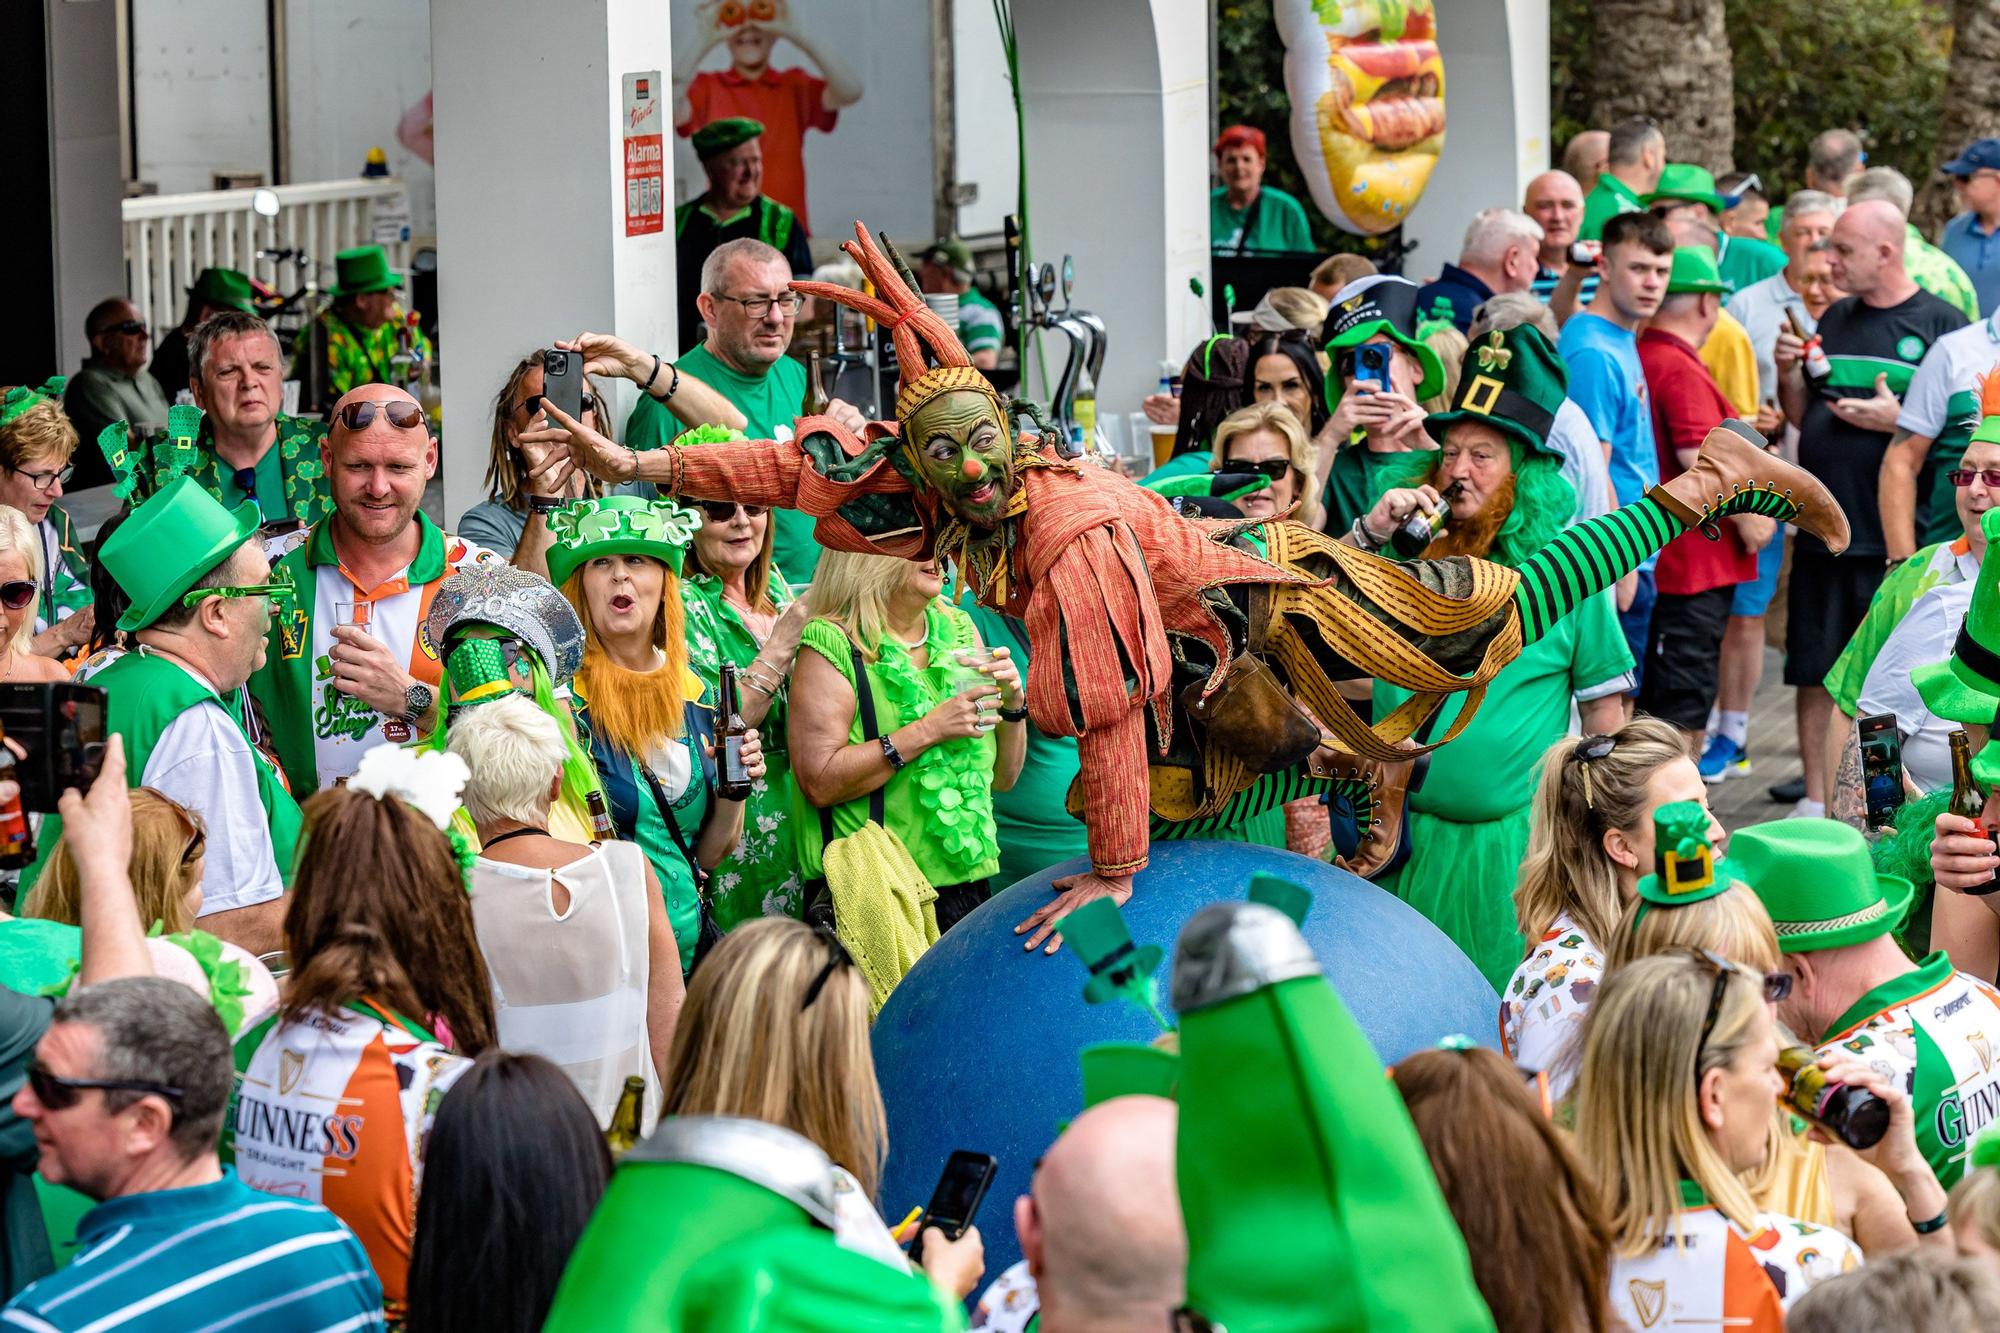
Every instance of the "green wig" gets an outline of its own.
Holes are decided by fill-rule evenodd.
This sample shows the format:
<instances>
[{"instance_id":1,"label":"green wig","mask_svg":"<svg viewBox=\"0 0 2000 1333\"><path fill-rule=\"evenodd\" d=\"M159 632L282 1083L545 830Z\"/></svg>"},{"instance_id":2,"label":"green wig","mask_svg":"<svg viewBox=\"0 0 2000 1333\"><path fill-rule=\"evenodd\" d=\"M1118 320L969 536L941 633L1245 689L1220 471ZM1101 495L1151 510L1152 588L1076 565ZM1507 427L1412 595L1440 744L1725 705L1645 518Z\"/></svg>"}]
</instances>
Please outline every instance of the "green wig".
<instances>
[{"instance_id":1,"label":"green wig","mask_svg":"<svg viewBox=\"0 0 2000 1333\"><path fill-rule=\"evenodd\" d=\"M1541 451L1530 454L1509 434L1515 490L1514 506L1497 533L1486 559L1513 569L1545 546L1573 520L1577 506L1577 492L1561 474L1560 459ZM1439 457L1439 451L1427 450L1383 455L1376 474L1376 500L1389 489L1412 487L1428 482Z\"/></svg>"}]
</instances>

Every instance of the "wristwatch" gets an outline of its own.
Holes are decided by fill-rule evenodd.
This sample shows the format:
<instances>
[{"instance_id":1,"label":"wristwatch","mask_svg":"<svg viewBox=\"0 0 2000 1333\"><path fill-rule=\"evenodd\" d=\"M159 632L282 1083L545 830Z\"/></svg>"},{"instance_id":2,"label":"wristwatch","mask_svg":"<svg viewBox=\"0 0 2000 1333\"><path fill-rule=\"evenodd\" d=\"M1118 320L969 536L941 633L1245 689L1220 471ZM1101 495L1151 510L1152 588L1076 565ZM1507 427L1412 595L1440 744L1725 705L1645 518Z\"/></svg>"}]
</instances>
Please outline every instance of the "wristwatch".
<instances>
[{"instance_id":1,"label":"wristwatch","mask_svg":"<svg viewBox=\"0 0 2000 1333\"><path fill-rule=\"evenodd\" d=\"M405 695L405 712L403 718L405 722L414 725L419 718L432 707L435 697L433 690L428 686L420 682L413 682L407 689Z\"/></svg>"},{"instance_id":2,"label":"wristwatch","mask_svg":"<svg viewBox=\"0 0 2000 1333\"><path fill-rule=\"evenodd\" d=\"M889 736L885 735L878 738L884 755L892 770L899 771L903 769L907 762Z\"/></svg>"},{"instance_id":3,"label":"wristwatch","mask_svg":"<svg viewBox=\"0 0 2000 1333\"><path fill-rule=\"evenodd\" d=\"M552 514L562 507L567 501L563 496L548 496L532 494L528 497L531 511L545 516Z\"/></svg>"},{"instance_id":4,"label":"wristwatch","mask_svg":"<svg viewBox=\"0 0 2000 1333\"><path fill-rule=\"evenodd\" d=\"M1028 714L1028 708L1025 701L1019 706L1015 708L1000 707L999 716L1004 722L1015 723L1025 720Z\"/></svg>"}]
</instances>

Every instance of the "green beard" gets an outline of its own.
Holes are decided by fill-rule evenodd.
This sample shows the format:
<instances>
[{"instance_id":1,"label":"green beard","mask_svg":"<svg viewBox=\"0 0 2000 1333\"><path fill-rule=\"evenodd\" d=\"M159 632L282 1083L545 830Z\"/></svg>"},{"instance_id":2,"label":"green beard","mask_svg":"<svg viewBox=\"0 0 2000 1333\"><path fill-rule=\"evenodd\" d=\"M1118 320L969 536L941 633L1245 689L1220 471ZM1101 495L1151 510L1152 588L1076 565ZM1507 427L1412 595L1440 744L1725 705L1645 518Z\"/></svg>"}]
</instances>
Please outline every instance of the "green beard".
<instances>
[{"instance_id":1,"label":"green beard","mask_svg":"<svg viewBox=\"0 0 2000 1333\"><path fill-rule=\"evenodd\" d=\"M1011 431L991 396L972 390L952 390L925 403L903 424L903 437L917 481L935 494L946 511L973 528L992 529L1004 519L1017 479ZM989 422L993 428L982 446L975 447L975 439ZM933 444L949 443L946 457L932 457ZM977 476L966 475L967 460L978 460Z\"/></svg>"}]
</instances>

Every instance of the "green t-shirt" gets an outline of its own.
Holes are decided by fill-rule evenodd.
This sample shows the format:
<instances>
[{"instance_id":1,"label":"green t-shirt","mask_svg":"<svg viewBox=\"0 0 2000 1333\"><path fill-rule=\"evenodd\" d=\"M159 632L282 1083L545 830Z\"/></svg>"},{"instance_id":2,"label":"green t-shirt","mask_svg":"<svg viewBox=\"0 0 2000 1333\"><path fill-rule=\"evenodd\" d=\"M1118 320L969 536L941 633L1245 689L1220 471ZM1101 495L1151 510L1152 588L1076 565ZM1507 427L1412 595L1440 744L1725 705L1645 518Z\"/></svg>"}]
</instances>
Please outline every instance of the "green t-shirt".
<instances>
[{"instance_id":1,"label":"green t-shirt","mask_svg":"<svg viewBox=\"0 0 2000 1333\"><path fill-rule=\"evenodd\" d=\"M238 486L233 471L218 468L222 505L232 511L245 501L255 498L267 522L289 518L285 501L284 475L280 450L274 443L257 463L254 472L255 497Z\"/></svg>"},{"instance_id":2,"label":"green t-shirt","mask_svg":"<svg viewBox=\"0 0 2000 1333\"><path fill-rule=\"evenodd\" d=\"M1211 239L1215 254L1254 253L1301 253L1314 251L1309 222L1302 206L1296 198L1276 187L1264 186L1248 208L1240 210L1228 206L1226 189L1218 186L1211 195ZM1248 234L1244 234L1245 221L1253 210L1258 213Z\"/></svg>"},{"instance_id":3,"label":"green t-shirt","mask_svg":"<svg viewBox=\"0 0 2000 1333\"><path fill-rule=\"evenodd\" d=\"M790 440L806 391L805 366L791 357L781 357L763 375L747 375L723 363L702 343L684 354L675 365L718 391L746 416L745 433L752 439ZM813 538L814 519L795 509L772 510L775 525L774 558L786 581L796 589L810 582L822 549ZM635 451L656 448L668 443L683 429L665 406L649 395L642 395L626 422L624 443Z\"/></svg>"},{"instance_id":4,"label":"green t-shirt","mask_svg":"<svg viewBox=\"0 0 2000 1333\"><path fill-rule=\"evenodd\" d=\"M1593 240L1601 239L1602 228L1610 218L1621 213L1644 211L1644 206L1637 195L1607 171L1601 174L1595 186L1585 199L1583 213L1578 234L1580 239Z\"/></svg>"},{"instance_id":5,"label":"green t-shirt","mask_svg":"<svg viewBox=\"0 0 2000 1333\"><path fill-rule=\"evenodd\" d=\"M1733 291L1741 292L1748 286L1782 271L1788 262L1785 252L1778 246L1755 239L1723 235L1721 239L1721 249L1717 261L1718 270L1722 278L1732 284Z\"/></svg>"},{"instance_id":6,"label":"green t-shirt","mask_svg":"<svg viewBox=\"0 0 2000 1333\"><path fill-rule=\"evenodd\" d=\"M1970 321L1981 319L1977 291L1962 266L1924 237L1913 224L1906 224L1905 269L1912 282L1959 310Z\"/></svg>"},{"instance_id":7,"label":"green t-shirt","mask_svg":"<svg viewBox=\"0 0 2000 1333\"><path fill-rule=\"evenodd\" d=\"M1004 341L1004 324L999 309L974 287L959 296L958 331L961 341L968 353L999 350Z\"/></svg>"}]
</instances>

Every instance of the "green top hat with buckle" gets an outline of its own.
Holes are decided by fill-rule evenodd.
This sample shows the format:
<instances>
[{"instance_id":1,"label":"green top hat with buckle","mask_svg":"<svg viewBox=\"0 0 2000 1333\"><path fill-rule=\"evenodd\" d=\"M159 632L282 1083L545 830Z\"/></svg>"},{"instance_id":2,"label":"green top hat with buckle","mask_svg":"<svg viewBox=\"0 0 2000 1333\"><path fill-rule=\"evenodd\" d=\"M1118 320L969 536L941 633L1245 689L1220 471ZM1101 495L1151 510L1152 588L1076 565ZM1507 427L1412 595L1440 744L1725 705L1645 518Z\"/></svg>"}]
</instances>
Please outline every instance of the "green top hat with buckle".
<instances>
[{"instance_id":1,"label":"green top hat with buckle","mask_svg":"<svg viewBox=\"0 0 2000 1333\"><path fill-rule=\"evenodd\" d=\"M1726 296L1734 291L1733 285L1720 275L1714 254L1705 246L1679 246L1673 251L1669 281L1666 290L1667 295L1709 293Z\"/></svg>"},{"instance_id":2,"label":"green top hat with buckle","mask_svg":"<svg viewBox=\"0 0 2000 1333\"><path fill-rule=\"evenodd\" d=\"M1417 337L1421 317L1417 307L1418 285L1395 275L1372 275L1354 280L1334 294L1322 331L1325 347L1330 353L1352 348L1383 334L1417 358L1422 374L1414 395L1418 399L1431 398L1442 392L1445 381L1444 368L1435 351ZM1326 394L1329 411L1337 404L1345 387L1336 373L1326 378Z\"/></svg>"},{"instance_id":3,"label":"green top hat with buckle","mask_svg":"<svg viewBox=\"0 0 2000 1333\"><path fill-rule=\"evenodd\" d=\"M1981 562L1973 594L1950 657L1946 661L1918 666L1910 675L1926 707L1935 715L1952 721L1992 726L2000 699L2000 561ZM1993 509L1981 516L1981 530L1990 547L2000 539L2000 509ZM1986 771L1995 768L1983 749L1974 766L1984 783L2000 777L2000 772ZM1978 429L1983 431L2000 424L2000 417L1988 416Z\"/></svg>"},{"instance_id":4,"label":"green top hat with buckle","mask_svg":"<svg viewBox=\"0 0 2000 1333\"><path fill-rule=\"evenodd\" d=\"M1655 846L1654 871L1639 880L1636 893L1642 904L1634 918L1636 923L1653 905L1683 906L1715 897L1742 883L1735 865L1716 857L1708 837L1709 812L1695 800L1663 804L1654 813Z\"/></svg>"},{"instance_id":5,"label":"green top hat with buckle","mask_svg":"<svg viewBox=\"0 0 2000 1333\"><path fill-rule=\"evenodd\" d=\"M254 500L229 511L193 478L182 475L137 507L102 546L98 558L132 603L116 623L119 630L136 631L154 623L203 577L255 535L262 520Z\"/></svg>"},{"instance_id":6,"label":"green top hat with buckle","mask_svg":"<svg viewBox=\"0 0 2000 1333\"><path fill-rule=\"evenodd\" d=\"M394 289L400 285L400 280L390 268L385 249L379 245L364 245L339 251L336 255L336 282L329 294L337 298Z\"/></svg>"},{"instance_id":7,"label":"green top hat with buckle","mask_svg":"<svg viewBox=\"0 0 2000 1333\"><path fill-rule=\"evenodd\" d=\"M1705 204L1719 215L1728 209L1728 203L1717 193L1714 176L1707 170L1692 163L1670 163L1665 166L1654 190L1643 197L1642 202L1649 209L1657 203L1668 201L1684 201Z\"/></svg>"},{"instance_id":8,"label":"green top hat with buckle","mask_svg":"<svg viewBox=\"0 0 2000 1333\"><path fill-rule=\"evenodd\" d=\"M1505 330L1494 329L1467 350L1459 386L1450 410L1426 417L1426 431L1439 440L1450 425L1463 421L1481 422L1495 428L1524 449L1523 457L1537 453L1559 459L1563 456L1548 437L1567 391L1567 372L1555 349L1538 329L1526 324Z\"/></svg>"},{"instance_id":9,"label":"green top hat with buckle","mask_svg":"<svg viewBox=\"0 0 2000 1333\"><path fill-rule=\"evenodd\" d=\"M1864 835L1842 822L1820 818L1792 818L1749 826L1736 832L1730 842L1730 859L1737 874L1747 881L1769 912L1783 953L1798 953L1848 946L1887 934L1903 920L1914 894L1910 880L1876 872Z\"/></svg>"},{"instance_id":10,"label":"green top hat with buckle","mask_svg":"<svg viewBox=\"0 0 2000 1333\"><path fill-rule=\"evenodd\" d=\"M698 158L704 162L765 133L765 126L759 121L746 117L729 117L709 122L691 136L690 143Z\"/></svg>"},{"instance_id":11,"label":"green top hat with buckle","mask_svg":"<svg viewBox=\"0 0 2000 1333\"><path fill-rule=\"evenodd\" d=\"M253 310L253 292L249 279L243 274L233 269L210 267L202 270L188 290L190 303L195 306L205 304L249 312Z\"/></svg>"},{"instance_id":12,"label":"green top hat with buckle","mask_svg":"<svg viewBox=\"0 0 2000 1333\"><path fill-rule=\"evenodd\" d=\"M1090 973L1083 994L1087 1003L1096 1004L1122 998L1151 1015L1164 1032L1172 1028L1158 1008L1156 973L1165 955L1160 945L1135 945L1117 904L1106 897L1088 902L1056 923L1064 941L1071 947Z\"/></svg>"},{"instance_id":13,"label":"green top hat with buckle","mask_svg":"<svg viewBox=\"0 0 2000 1333\"><path fill-rule=\"evenodd\" d=\"M616 495L572 502L549 516L548 523L554 541L547 553L550 581L560 588L574 571L592 559L617 554L641 554L658 560L679 576L687 547L702 524L699 513L668 500Z\"/></svg>"}]
</instances>

